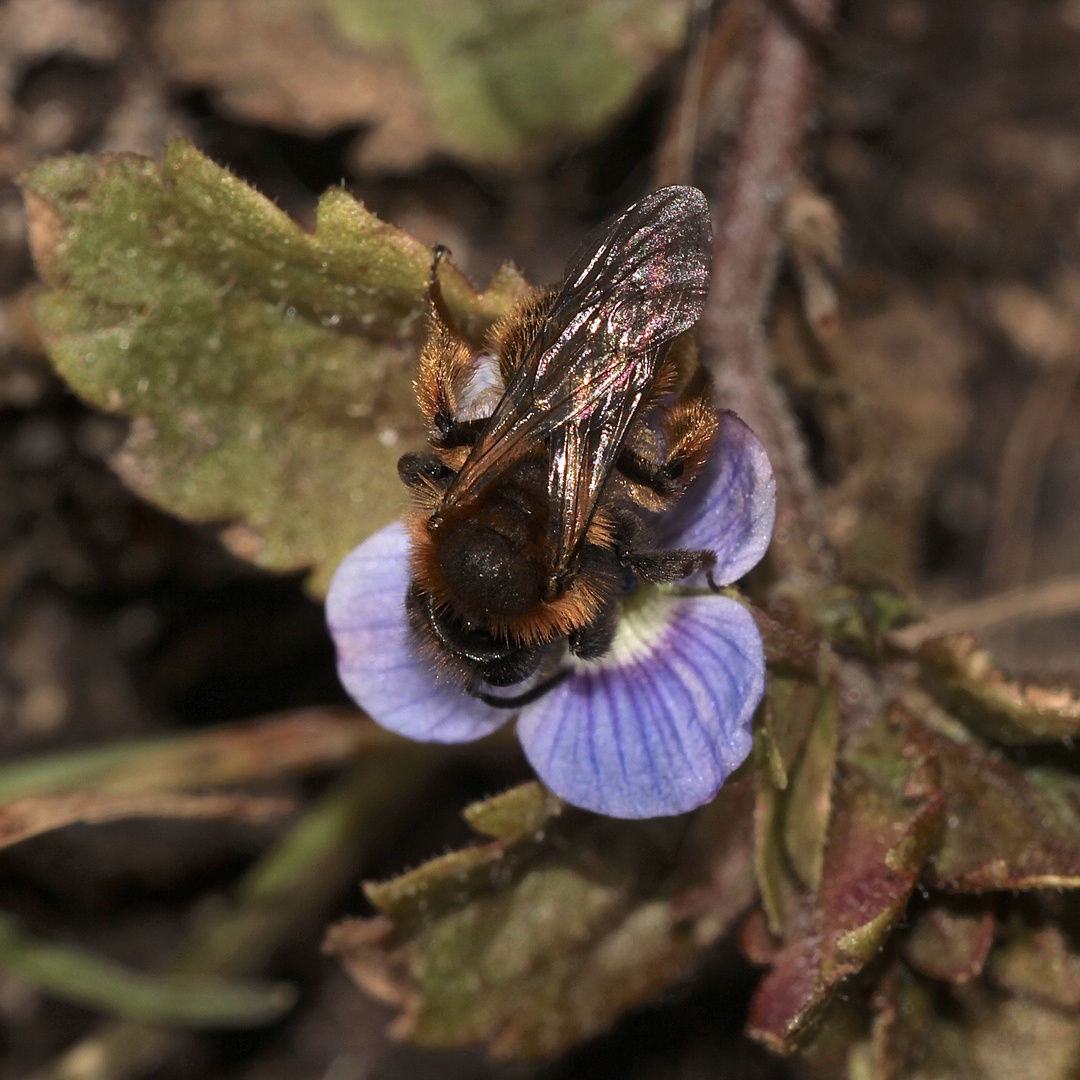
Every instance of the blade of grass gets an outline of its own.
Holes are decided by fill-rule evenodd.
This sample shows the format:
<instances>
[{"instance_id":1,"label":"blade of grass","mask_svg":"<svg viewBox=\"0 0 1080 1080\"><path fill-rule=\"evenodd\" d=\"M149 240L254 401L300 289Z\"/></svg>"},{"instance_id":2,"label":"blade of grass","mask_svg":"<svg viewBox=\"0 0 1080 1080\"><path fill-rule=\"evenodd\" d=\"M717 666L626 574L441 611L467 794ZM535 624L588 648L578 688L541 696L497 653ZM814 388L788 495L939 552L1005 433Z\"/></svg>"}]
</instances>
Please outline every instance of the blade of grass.
<instances>
[{"instance_id":1,"label":"blade of grass","mask_svg":"<svg viewBox=\"0 0 1080 1080\"><path fill-rule=\"evenodd\" d=\"M189 1027L256 1027L277 1019L295 1003L296 992L289 984L226 979L206 976L157 976L135 971L78 947L40 941L27 934L14 918L0 912L0 970L58 998L149 1023Z\"/></svg>"}]
</instances>

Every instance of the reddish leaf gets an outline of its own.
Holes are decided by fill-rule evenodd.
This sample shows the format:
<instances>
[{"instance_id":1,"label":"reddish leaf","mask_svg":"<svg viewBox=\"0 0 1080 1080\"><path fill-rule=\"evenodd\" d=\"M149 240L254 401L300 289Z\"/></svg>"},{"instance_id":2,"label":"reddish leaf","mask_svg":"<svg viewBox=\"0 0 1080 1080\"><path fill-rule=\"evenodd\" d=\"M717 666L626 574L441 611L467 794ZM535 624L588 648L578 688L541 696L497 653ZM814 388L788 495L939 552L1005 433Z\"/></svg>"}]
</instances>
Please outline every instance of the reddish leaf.
<instances>
[{"instance_id":1,"label":"reddish leaf","mask_svg":"<svg viewBox=\"0 0 1080 1080\"><path fill-rule=\"evenodd\" d=\"M901 714L892 714L851 737L843 749L825 852L821 888L808 913L785 926L786 945L752 1001L749 1034L777 1052L791 1052L805 1035L839 983L871 960L905 907L920 872L939 835L943 805L933 751L918 725Z\"/></svg>"},{"instance_id":2,"label":"reddish leaf","mask_svg":"<svg viewBox=\"0 0 1080 1080\"><path fill-rule=\"evenodd\" d=\"M1006 889L1071 888L1080 886L1080 779L1049 769L1019 767L973 740L959 742L936 730L933 739L941 770L941 781L947 804L947 827L929 865L927 878L931 885L957 892L977 892Z\"/></svg>"}]
</instances>

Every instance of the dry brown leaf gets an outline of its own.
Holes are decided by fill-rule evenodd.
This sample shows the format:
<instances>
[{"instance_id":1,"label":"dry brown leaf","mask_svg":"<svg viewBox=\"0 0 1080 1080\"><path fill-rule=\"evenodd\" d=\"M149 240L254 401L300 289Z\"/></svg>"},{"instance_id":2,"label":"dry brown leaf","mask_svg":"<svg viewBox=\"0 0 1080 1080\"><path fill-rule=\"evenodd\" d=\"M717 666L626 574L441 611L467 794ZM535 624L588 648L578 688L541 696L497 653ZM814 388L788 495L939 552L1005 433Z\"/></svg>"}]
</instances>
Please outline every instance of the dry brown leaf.
<instances>
[{"instance_id":1,"label":"dry brown leaf","mask_svg":"<svg viewBox=\"0 0 1080 1080\"><path fill-rule=\"evenodd\" d=\"M185 795L169 794L120 795L85 793L69 795L33 797L17 800L0 808L0 850L28 838L75 823L95 824L135 817L200 819L225 818L259 824L295 810L295 802L287 798L256 797L240 794Z\"/></svg>"}]
</instances>

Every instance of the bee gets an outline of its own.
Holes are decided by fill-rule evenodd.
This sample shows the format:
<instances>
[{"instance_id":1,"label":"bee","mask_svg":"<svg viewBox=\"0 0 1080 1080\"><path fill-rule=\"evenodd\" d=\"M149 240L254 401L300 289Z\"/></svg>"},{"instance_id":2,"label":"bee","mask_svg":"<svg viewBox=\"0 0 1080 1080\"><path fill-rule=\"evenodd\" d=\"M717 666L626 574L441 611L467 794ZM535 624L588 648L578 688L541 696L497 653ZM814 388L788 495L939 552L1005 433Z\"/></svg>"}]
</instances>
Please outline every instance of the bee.
<instances>
[{"instance_id":1,"label":"bee","mask_svg":"<svg viewBox=\"0 0 1080 1080\"><path fill-rule=\"evenodd\" d=\"M709 381L686 334L702 312L710 278L712 239L707 201L696 188L676 186L659 189L599 226L571 259L559 287L533 290L489 330L479 351L457 330L440 292L438 267L447 249L436 249L429 285L430 332L419 359L415 396L429 432L430 452L405 454L398 463L399 476L415 495L409 526L411 582L405 605L417 644L471 693L491 704L517 708L547 691L569 671L550 669L566 655L598 659L612 647L623 599L642 582L671 583L712 568L716 557L707 550L656 550L650 540L649 517L672 506L707 461L719 427ZM513 696L491 692L527 681L533 684Z\"/></svg>"}]
</instances>

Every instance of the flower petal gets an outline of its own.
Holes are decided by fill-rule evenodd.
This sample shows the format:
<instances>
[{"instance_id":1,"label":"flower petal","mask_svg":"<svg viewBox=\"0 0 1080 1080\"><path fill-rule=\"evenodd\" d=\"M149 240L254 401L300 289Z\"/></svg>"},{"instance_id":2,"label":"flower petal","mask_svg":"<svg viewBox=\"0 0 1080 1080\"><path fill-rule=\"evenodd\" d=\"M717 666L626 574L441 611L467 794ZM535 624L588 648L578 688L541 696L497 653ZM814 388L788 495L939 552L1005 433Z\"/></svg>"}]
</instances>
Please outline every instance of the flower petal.
<instances>
[{"instance_id":1,"label":"flower petal","mask_svg":"<svg viewBox=\"0 0 1080 1080\"><path fill-rule=\"evenodd\" d=\"M381 726L414 740L450 743L469 741L489 734L510 719L506 710L490 707L451 683L438 681L429 664L416 654L405 610L405 598L409 583L408 542L403 524L398 521L380 530L348 555L332 579L326 601L327 621L337 649L339 677L352 698Z\"/></svg>"},{"instance_id":2,"label":"flower petal","mask_svg":"<svg viewBox=\"0 0 1080 1080\"><path fill-rule=\"evenodd\" d=\"M540 778L560 797L577 806L618 818L644 818L684 813L710 800L730 773L745 759L752 745L751 718L764 693L765 669L762 642L752 616L737 602L725 597L670 597L651 591L640 611L627 610L611 653L599 664L582 665L574 676L522 711L517 730L525 752Z\"/></svg>"},{"instance_id":3,"label":"flower petal","mask_svg":"<svg viewBox=\"0 0 1080 1080\"><path fill-rule=\"evenodd\" d=\"M748 426L732 411L720 410L720 434L709 462L673 510L657 520L656 533L660 548L712 549L718 557L712 576L721 585L731 584L750 571L762 558L770 542L775 516L776 486L770 462L763 446Z\"/></svg>"}]
</instances>

